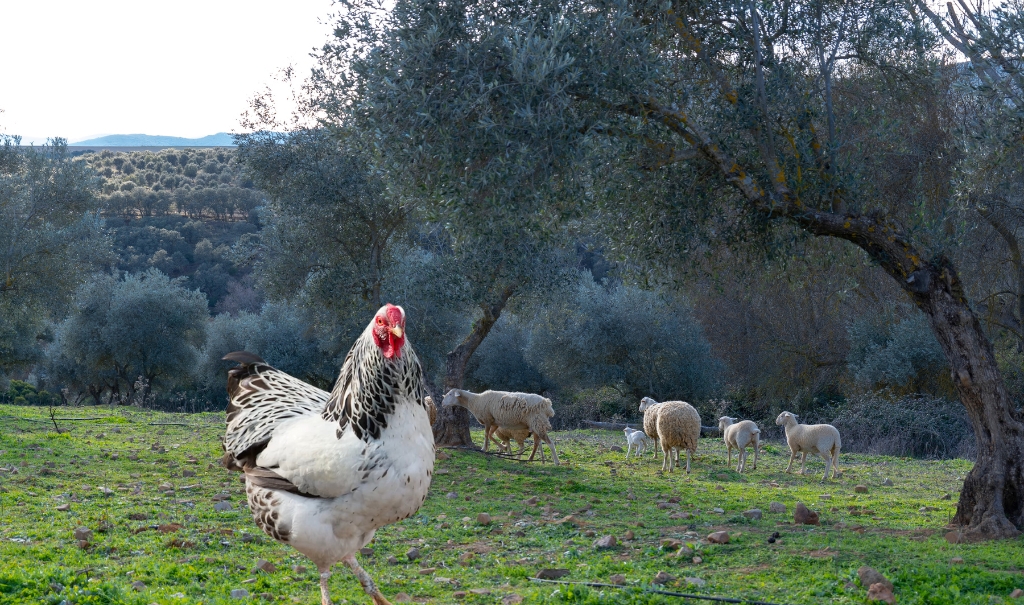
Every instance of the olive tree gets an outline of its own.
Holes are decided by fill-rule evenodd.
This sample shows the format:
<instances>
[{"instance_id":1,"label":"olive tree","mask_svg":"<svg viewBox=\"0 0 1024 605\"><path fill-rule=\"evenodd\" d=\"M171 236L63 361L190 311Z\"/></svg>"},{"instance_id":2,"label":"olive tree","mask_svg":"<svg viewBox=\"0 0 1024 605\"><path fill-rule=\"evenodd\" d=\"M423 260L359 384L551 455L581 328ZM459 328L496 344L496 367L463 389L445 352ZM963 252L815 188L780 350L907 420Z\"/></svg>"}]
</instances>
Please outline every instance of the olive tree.
<instances>
[{"instance_id":1,"label":"olive tree","mask_svg":"<svg viewBox=\"0 0 1024 605\"><path fill-rule=\"evenodd\" d=\"M143 273L122 275L100 274L84 284L76 294L74 309L68 318L57 327L57 337L51 351L52 380L59 385L84 386L99 404L105 392L109 401L129 402L148 397L154 388L166 388L189 382L205 337L208 315L206 298L200 291L184 289L180 282L154 268Z\"/></svg>"},{"instance_id":2,"label":"olive tree","mask_svg":"<svg viewBox=\"0 0 1024 605\"><path fill-rule=\"evenodd\" d=\"M857 247L899 284L904 296L924 313L950 365L952 379L978 436L978 458L963 487L955 520L970 539L1015 536L1024 525L1024 426L1007 393L990 344L942 239L942 218L953 197L952 176L957 158L944 104L956 71L940 63L937 40L905 5L877 0L785 0L781 2L600 0L466 1L399 0L390 9L368 0L349 0L340 15L335 40L322 54L319 82L329 113L354 123L382 150L380 156L409 189L433 191L438 207L459 209L462 220L484 227L503 216L533 227L595 213L636 250L658 250L660 263L685 264L690 224L711 225L707 232L741 245L758 237L783 234L837 238Z\"/></svg>"},{"instance_id":3,"label":"olive tree","mask_svg":"<svg viewBox=\"0 0 1024 605\"><path fill-rule=\"evenodd\" d=\"M0 279L0 375L13 367L26 365L38 360L41 354L36 338L44 331L47 321L64 311L77 286L91 271L95 263L109 255L109 246L103 236L101 219L95 212L100 205L94 195L93 177L84 163L71 157L63 140L58 139L40 147L22 147L17 137L0 135Z\"/></svg>"}]
</instances>

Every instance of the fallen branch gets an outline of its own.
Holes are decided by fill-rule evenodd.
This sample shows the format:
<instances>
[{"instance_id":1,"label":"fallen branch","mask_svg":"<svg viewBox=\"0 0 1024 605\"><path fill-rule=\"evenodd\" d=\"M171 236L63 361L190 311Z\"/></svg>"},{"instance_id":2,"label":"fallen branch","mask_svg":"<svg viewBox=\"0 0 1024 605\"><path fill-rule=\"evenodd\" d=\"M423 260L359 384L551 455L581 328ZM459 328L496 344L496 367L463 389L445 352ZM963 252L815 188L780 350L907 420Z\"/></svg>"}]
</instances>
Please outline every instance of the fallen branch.
<instances>
[{"instance_id":1,"label":"fallen branch","mask_svg":"<svg viewBox=\"0 0 1024 605\"><path fill-rule=\"evenodd\" d=\"M633 424L638 428L643 423L615 423L603 422L584 420L584 424L592 428L606 430L621 431L626 428L636 428L630 424ZM713 436L717 436L720 432L719 428L714 426L701 426L701 437Z\"/></svg>"},{"instance_id":2,"label":"fallen branch","mask_svg":"<svg viewBox=\"0 0 1024 605\"><path fill-rule=\"evenodd\" d=\"M620 589L621 590L637 590L646 593L657 594L696 600L701 600L725 603L731 603L753 605L785 605L770 602L751 599L690 594L671 591L667 591L650 588L644 588L611 584L591 582L552 580L537 578L528 578L534 582L538 582L559 584L566 585L579 585L591 587Z\"/></svg>"}]
</instances>

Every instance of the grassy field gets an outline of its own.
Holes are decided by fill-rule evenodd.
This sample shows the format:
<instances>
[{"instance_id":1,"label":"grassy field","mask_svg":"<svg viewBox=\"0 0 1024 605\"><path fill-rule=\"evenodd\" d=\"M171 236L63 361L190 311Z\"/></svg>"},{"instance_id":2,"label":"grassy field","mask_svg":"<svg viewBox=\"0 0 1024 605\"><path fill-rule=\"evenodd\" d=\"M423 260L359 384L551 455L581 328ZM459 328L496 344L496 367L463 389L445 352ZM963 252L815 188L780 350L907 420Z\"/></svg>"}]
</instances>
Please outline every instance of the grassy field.
<instances>
[{"instance_id":1,"label":"grassy field","mask_svg":"<svg viewBox=\"0 0 1024 605\"><path fill-rule=\"evenodd\" d=\"M362 563L394 601L449 603L696 603L690 600L642 592L644 588L783 603L865 603L866 590L857 584L857 568L872 565L894 582L898 603L1011 603L1011 590L1024 587L1024 540L953 546L943 538L968 461L928 461L848 454L841 458L842 480L822 485L823 462L808 464L814 475L785 475L788 454L781 444L767 445L758 468L742 476L725 468L725 450L719 440L704 439L690 474L662 475L654 458L624 462L622 435L610 432L578 431L553 434L565 465L527 464L472 452L446 450L450 458L438 462L431 493L419 515L379 531ZM246 510L242 483L218 466L222 414L176 415L127 410L62 409L59 416L103 419L60 423L58 434L42 408L0 406L0 603L133 603L236 603L269 601L319 603L316 569L298 553L261 535ZM626 589L536 583L530 579L545 567L568 570L562 581L609 582L615 574L624 575ZM340 565L330 583L336 602L367 602L355 579ZM792 511L799 500L821 514L821 526L793 526ZM682 557L662 542L670 538L690 545L695 552ZM730 532L729 544L708 545L706 535L719 529ZM73 533L81 525L94 533L87 543L79 543ZM762 520L750 521L740 513L755 506L764 512ZM611 534L618 545L598 550L595 541ZM660 571L676 578L661 586L651 583ZM772 501L786 504L786 514L767 512ZM271 572L255 570L260 558L277 568ZM414 546L422 556L413 562L405 554ZM477 522L480 512L490 514L490 524ZM230 591L243 589L249 597L233 598ZM215 510L217 502L229 502L231 510ZM868 485L868 493L854 493L857 484Z\"/></svg>"}]
</instances>

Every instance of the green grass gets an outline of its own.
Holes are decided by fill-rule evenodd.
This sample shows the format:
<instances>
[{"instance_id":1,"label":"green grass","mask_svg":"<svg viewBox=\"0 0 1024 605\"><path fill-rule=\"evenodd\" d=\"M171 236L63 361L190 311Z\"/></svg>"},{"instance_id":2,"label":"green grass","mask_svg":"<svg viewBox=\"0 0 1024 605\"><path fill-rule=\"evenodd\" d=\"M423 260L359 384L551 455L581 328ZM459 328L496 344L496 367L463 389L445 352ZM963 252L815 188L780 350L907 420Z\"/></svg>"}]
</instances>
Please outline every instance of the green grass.
<instances>
[{"instance_id":1,"label":"green grass","mask_svg":"<svg viewBox=\"0 0 1024 605\"><path fill-rule=\"evenodd\" d=\"M575 431L554 434L564 466L528 464L470 452L446 450L452 457L439 463L429 498L417 516L379 531L364 564L390 598L404 592L418 602L492 604L512 594L540 603L673 603L694 602L640 592L660 570L679 578L664 590L766 600L776 603L865 603L865 589L847 586L861 565L873 565L894 582L899 603L1010 603L1009 592L1024 585L1024 540L953 546L942 539L969 461L929 461L846 454L840 462L845 475L837 482L820 485L821 460L808 464L814 475L785 475L788 451L777 443L766 448L758 469L742 476L726 468L724 447L715 439L703 440L690 474L662 475L653 457L626 464L621 453L608 450L624 441L617 432ZM0 603L169 603L320 602L315 569L302 555L260 534L244 507L243 484L219 466L222 414L174 415L128 410L62 409L60 416L103 416L101 421L61 422L58 435L42 408L0 406ZM627 591L530 582L540 568L569 569L568 581L607 582L614 573L627 577ZM791 526L792 514L768 514L769 502L783 502L791 512L798 500L821 513L821 527ZM354 578L340 565L330 583L335 602L368 602ZM666 537L692 543L702 563L673 557L659 543ZM707 545L701 540L719 528L731 533L729 545ZM72 535L78 525L96 532L90 545L82 549ZM593 541L610 533L621 541L613 550L595 550ZM227 493L234 511L215 512L214 495ZM748 521L739 513L755 506L765 511L762 521ZM261 557L278 566L273 574L252 571ZM659 509L656 504L678 496L679 508ZM424 556L410 563L404 553L415 545ZM247 599L231 599L229 592L242 587L252 595ZM669 519L671 513L700 511L693 519ZM475 522L480 511L494 518L488 527ZM686 576L705 580L703 587L686 586ZM556 522L572 513L583 525ZM153 528L172 524L182 528L165 533ZM868 485L868 494L854 494L856 484ZM490 590L457 598L456 591ZM165 482L174 486L173 494L158 491ZM778 543L766 543L773 531L782 535ZM534 507L523 502L533 495L540 499ZM146 584L140 592L131 587L135 580ZM880 486L885 477L893 479L894 487Z\"/></svg>"}]
</instances>

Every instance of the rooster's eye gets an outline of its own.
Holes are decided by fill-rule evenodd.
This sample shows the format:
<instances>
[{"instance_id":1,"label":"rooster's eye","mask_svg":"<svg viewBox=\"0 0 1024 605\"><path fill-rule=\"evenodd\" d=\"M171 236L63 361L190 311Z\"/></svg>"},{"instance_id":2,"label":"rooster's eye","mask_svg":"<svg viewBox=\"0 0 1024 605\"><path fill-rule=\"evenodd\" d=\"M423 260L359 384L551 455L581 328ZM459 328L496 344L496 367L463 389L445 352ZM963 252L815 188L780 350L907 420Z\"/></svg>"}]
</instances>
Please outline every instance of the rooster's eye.
<instances>
[{"instance_id":1,"label":"rooster's eye","mask_svg":"<svg viewBox=\"0 0 1024 605\"><path fill-rule=\"evenodd\" d=\"M381 317L377 317L376 320L377 325L384 325L384 321Z\"/></svg>"}]
</instances>

